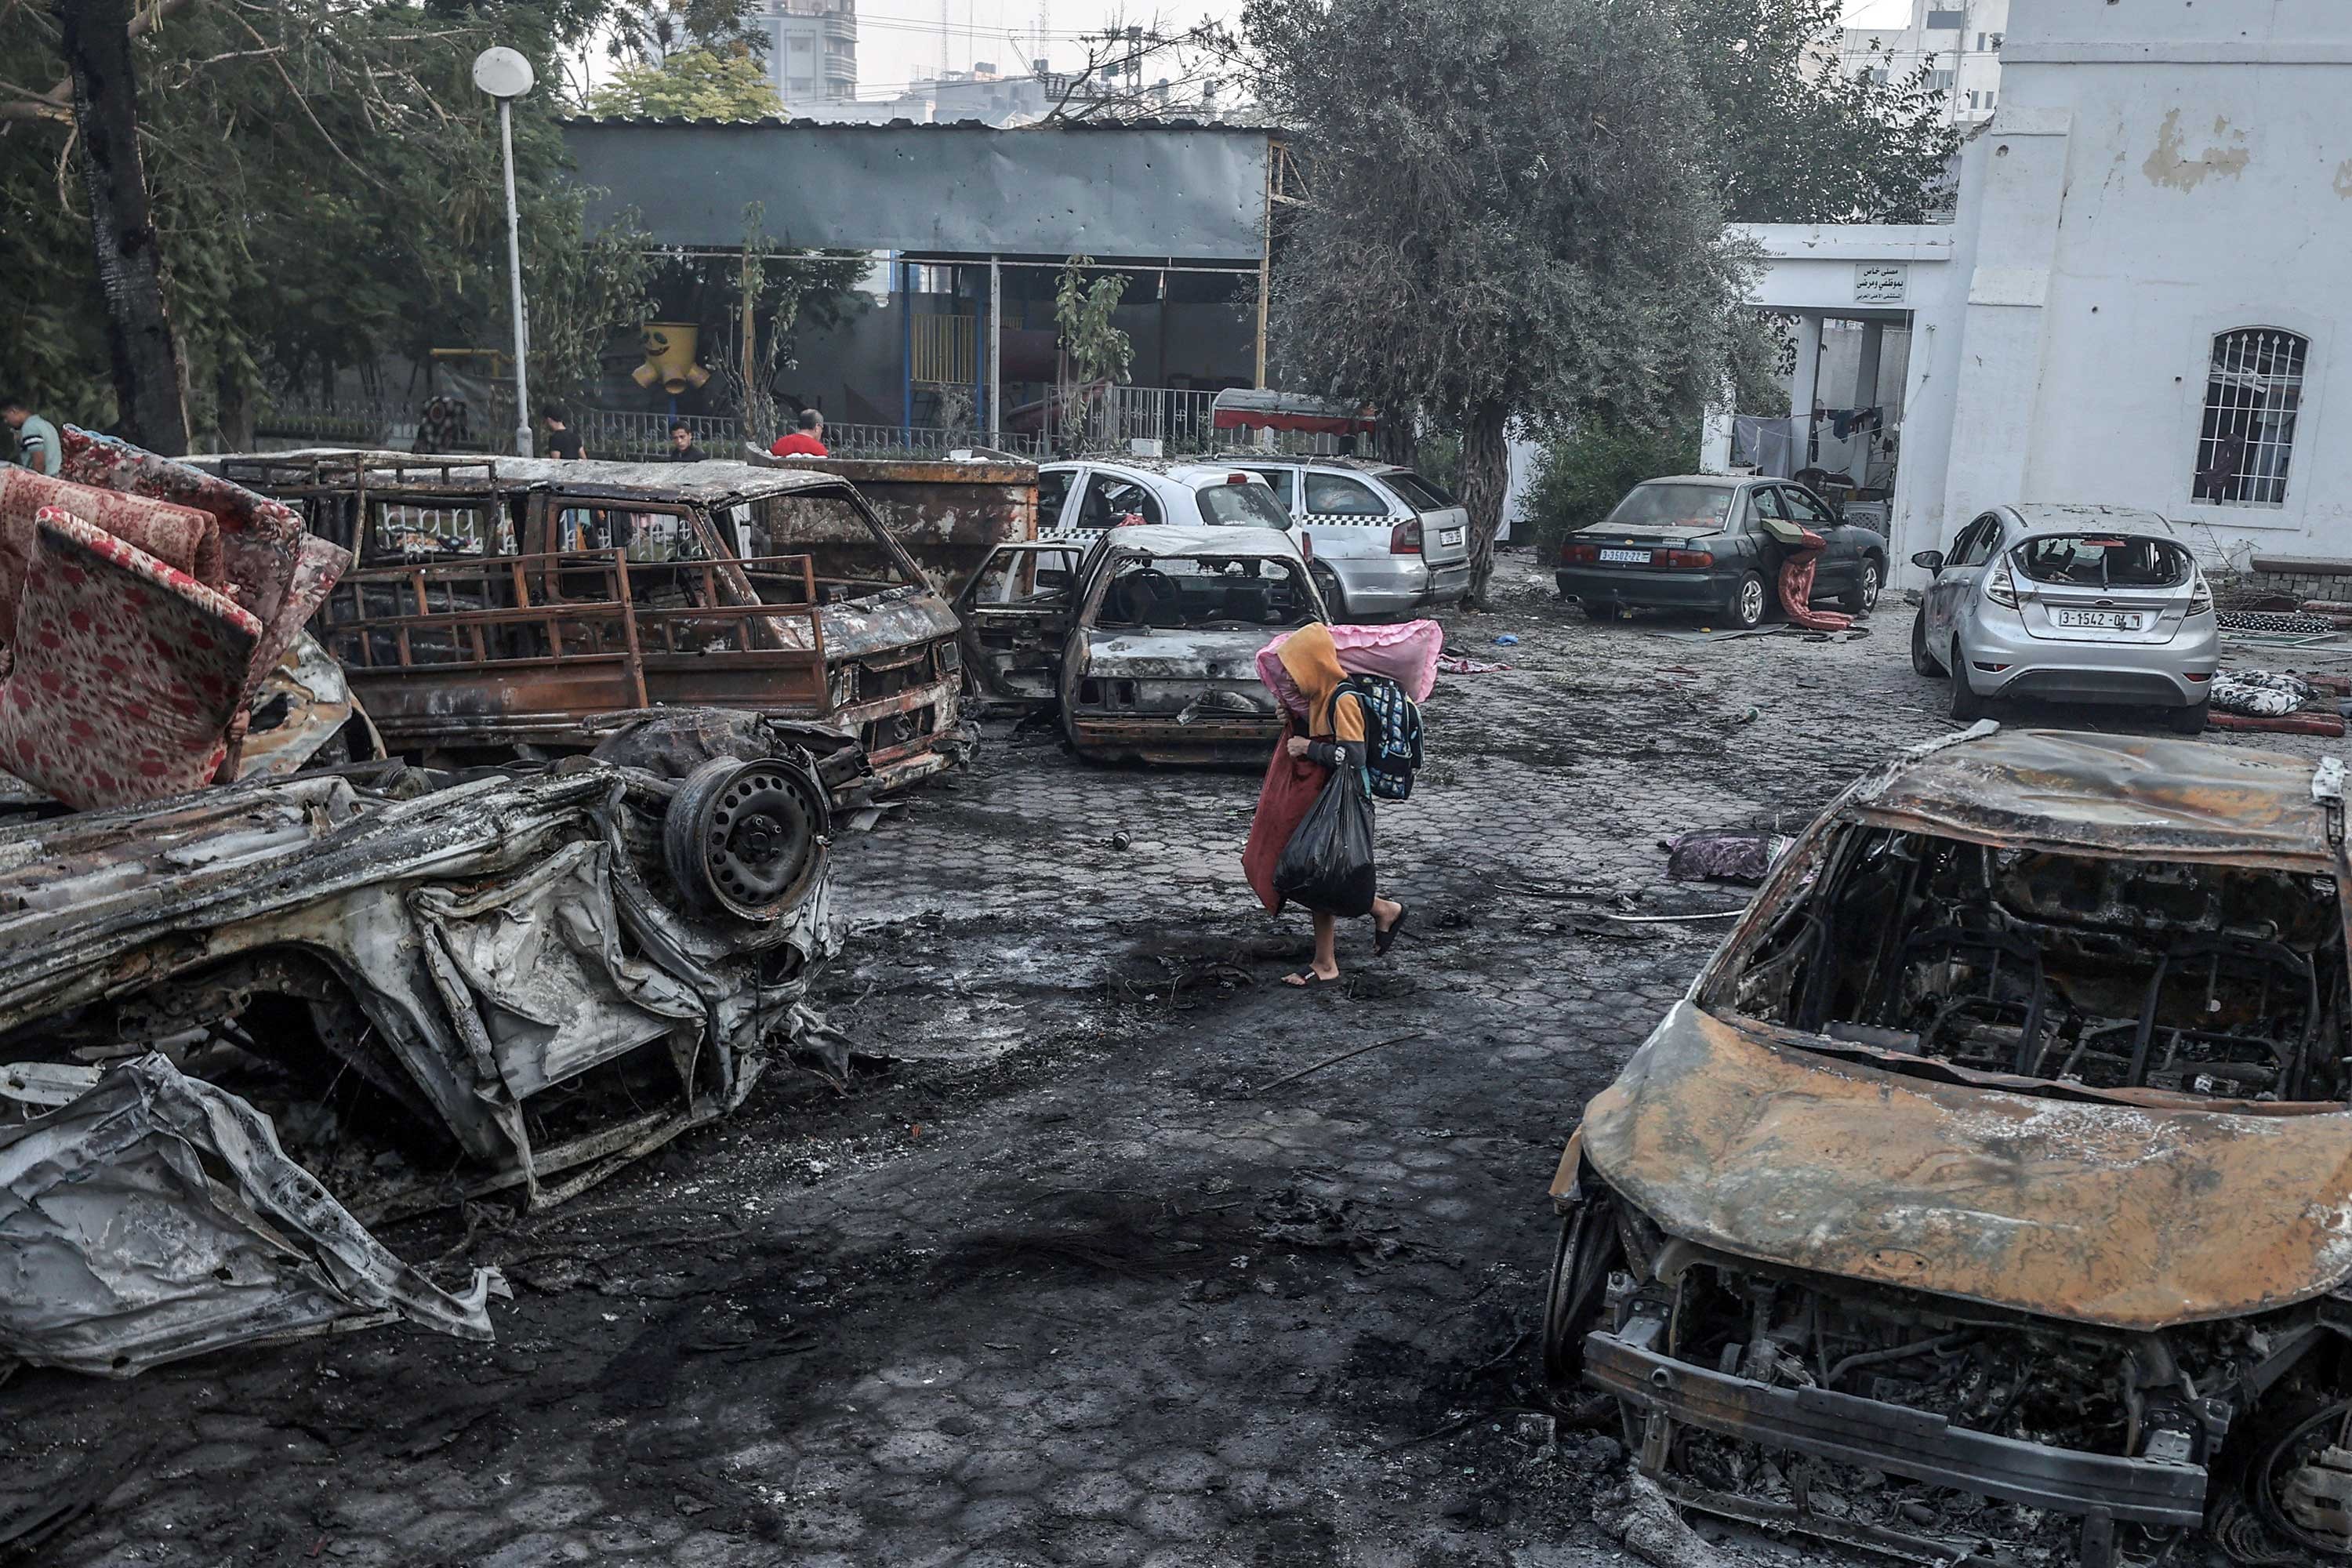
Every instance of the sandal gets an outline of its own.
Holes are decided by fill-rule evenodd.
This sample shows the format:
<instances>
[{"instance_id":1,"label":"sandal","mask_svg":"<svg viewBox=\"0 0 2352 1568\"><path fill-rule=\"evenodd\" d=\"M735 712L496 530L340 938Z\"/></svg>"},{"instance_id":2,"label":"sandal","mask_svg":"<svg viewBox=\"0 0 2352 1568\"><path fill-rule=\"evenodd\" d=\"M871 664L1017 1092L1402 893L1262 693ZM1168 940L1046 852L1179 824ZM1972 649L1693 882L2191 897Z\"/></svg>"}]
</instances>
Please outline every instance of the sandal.
<instances>
[{"instance_id":1,"label":"sandal","mask_svg":"<svg viewBox=\"0 0 2352 1568\"><path fill-rule=\"evenodd\" d=\"M1405 925L1410 914L1410 910L1401 905L1399 914L1385 929L1376 930L1375 952L1377 955L1385 955L1398 934Z\"/></svg>"},{"instance_id":2,"label":"sandal","mask_svg":"<svg viewBox=\"0 0 2352 1568\"><path fill-rule=\"evenodd\" d=\"M1285 976L1283 984L1294 989L1310 992L1321 987L1339 984L1343 976L1338 975L1327 978L1316 974L1310 970Z\"/></svg>"}]
</instances>

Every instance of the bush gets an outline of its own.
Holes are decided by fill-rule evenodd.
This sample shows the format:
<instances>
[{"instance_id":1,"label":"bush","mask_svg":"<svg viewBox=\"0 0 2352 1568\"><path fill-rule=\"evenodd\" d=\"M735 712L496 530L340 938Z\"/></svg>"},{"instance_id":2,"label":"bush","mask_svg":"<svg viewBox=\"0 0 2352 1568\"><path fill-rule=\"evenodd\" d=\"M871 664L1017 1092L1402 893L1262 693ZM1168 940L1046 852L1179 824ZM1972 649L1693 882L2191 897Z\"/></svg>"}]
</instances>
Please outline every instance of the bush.
<instances>
[{"instance_id":1,"label":"bush","mask_svg":"<svg viewBox=\"0 0 2352 1568\"><path fill-rule=\"evenodd\" d=\"M1545 441L1528 502L1528 538L1536 546L1539 560L1549 561L1565 535L1600 522L1633 486L1658 476L1696 471L1698 459L1699 431L1696 420L1680 421L1654 429L1609 416L1588 418L1568 434Z\"/></svg>"}]
</instances>

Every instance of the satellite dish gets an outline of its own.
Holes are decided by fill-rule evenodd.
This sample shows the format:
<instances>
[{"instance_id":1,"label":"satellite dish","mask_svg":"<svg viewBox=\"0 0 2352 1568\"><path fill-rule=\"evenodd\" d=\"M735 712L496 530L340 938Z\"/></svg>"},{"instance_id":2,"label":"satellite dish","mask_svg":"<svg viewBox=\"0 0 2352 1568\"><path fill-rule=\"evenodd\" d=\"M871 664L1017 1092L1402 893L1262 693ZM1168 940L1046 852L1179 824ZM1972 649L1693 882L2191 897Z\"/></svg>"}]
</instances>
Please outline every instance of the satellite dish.
<instances>
[{"instance_id":1,"label":"satellite dish","mask_svg":"<svg viewBox=\"0 0 2352 1568\"><path fill-rule=\"evenodd\" d=\"M496 99L508 100L518 98L530 91L535 84L535 73L529 60L514 48L499 46L485 49L475 58L472 73L475 85L485 93Z\"/></svg>"}]
</instances>

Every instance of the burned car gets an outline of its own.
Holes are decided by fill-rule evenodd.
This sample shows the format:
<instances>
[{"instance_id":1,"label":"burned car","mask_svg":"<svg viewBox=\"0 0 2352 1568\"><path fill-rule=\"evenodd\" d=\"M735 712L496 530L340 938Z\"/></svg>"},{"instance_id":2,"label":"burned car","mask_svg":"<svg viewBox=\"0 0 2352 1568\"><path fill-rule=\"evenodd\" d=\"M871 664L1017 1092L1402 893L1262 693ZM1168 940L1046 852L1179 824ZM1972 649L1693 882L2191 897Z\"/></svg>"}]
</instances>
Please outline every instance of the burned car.
<instances>
[{"instance_id":1,"label":"burned car","mask_svg":"<svg viewBox=\"0 0 2352 1568\"><path fill-rule=\"evenodd\" d=\"M767 1065L798 1052L837 1075L840 1042L803 1003L814 966L832 950L827 918L828 800L811 757L754 716L704 709L636 724L587 758L457 776L384 762L230 786L0 829L0 1098L47 1114L0 1131L0 1356L125 1374L157 1361L384 1308L487 1338L478 1289L462 1302L413 1279L359 1226L501 1192L530 1208L558 1202L740 1104Z\"/></svg>"},{"instance_id":2,"label":"burned car","mask_svg":"<svg viewBox=\"0 0 2352 1568\"><path fill-rule=\"evenodd\" d=\"M1564 1219L1543 1337L1548 1372L1614 1398L1640 1466L1684 1505L1941 1564L2006 1540L2095 1567L2187 1561L2199 1531L2239 1563L2300 1563L2352 1555L2352 1121L2342 764L2186 742L1979 727L1902 759L1847 790L1781 859L1727 941L1613 1083L1589 1103L1550 1189Z\"/></svg>"},{"instance_id":3,"label":"burned car","mask_svg":"<svg viewBox=\"0 0 2352 1568\"><path fill-rule=\"evenodd\" d=\"M1095 759L1152 762L1262 762L1286 725L1280 706L1256 674L1255 657L1269 640L1286 631L1326 618L1319 595L1296 545L1282 531L1234 527L1196 530L1139 524L1106 531L1089 546L1053 542L1001 545L957 602L975 690L1002 704L1055 711L1074 749Z\"/></svg>"},{"instance_id":4,"label":"burned car","mask_svg":"<svg viewBox=\"0 0 2352 1568\"><path fill-rule=\"evenodd\" d=\"M960 715L957 623L947 603L848 479L809 470L709 460L691 465L447 458L329 450L203 459L221 475L302 509L313 533L349 547L360 565L334 586L313 623L392 750L439 766L592 748L620 717L673 705L727 707L804 724L803 743L834 737L824 773L837 802L898 789L953 766L971 744Z\"/></svg>"}]
</instances>

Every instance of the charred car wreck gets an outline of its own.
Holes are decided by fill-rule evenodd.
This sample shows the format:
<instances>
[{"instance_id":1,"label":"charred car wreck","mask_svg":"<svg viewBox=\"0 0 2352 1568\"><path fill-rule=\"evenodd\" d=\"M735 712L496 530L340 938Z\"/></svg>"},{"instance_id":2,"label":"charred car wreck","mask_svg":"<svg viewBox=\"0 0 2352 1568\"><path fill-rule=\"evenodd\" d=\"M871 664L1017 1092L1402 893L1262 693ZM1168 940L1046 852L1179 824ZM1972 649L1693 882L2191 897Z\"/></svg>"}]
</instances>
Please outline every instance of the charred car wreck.
<instances>
[{"instance_id":1,"label":"charred car wreck","mask_svg":"<svg viewBox=\"0 0 2352 1568\"><path fill-rule=\"evenodd\" d=\"M700 710L635 726L591 757L457 777L386 762L203 791L156 805L84 813L0 831L0 1096L40 1115L0 1124L0 1355L123 1374L160 1360L382 1310L487 1336L479 1296L444 1297L377 1248L353 1216L390 1216L502 1191L532 1206L558 1202L666 1142L736 1109L769 1063L799 1048L838 1068L833 1037L802 1004L813 966L825 954L829 805L812 759L751 715Z\"/></svg>"},{"instance_id":2,"label":"charred car wreck","mask_svg":"<svg viewBox=\"0 0 2352 1568\"><path fill-rule=\"evenodd\" d=\"M2352 1554L2352 1093L2341 764L2174 742L1979 728L1857 784L1792 848L1696 985L1584 1115L1551 1188L1565 1218L1545 1331L1548 1370L1615 1397L1641 1465L1685 1505L1942 1564L2006 1539L2074 1545L2088 1568L2187 1560L2199 1531L2240 1563L2302 1563Z\"/></svg>"},{"instance_id":3,"label":"charred car wreck","mask_svg":"<svg viewBox=\"0 0 2352 1568\"><path fill-rule=\"evenodd\" d=\"M393 752L436 766L591 749L614 725L657 708L714 705L797 723L838 802L900 789L956 764L972 742L960 715L957 622L948 604L848 479L808 470L716 461L690 464L444 458L333 450L205 459L218 473L303 510L313 533L346 545L359 563L321 605L315 626Z\"/></svg>"},{"instance_id":4,"label":"charred car wreck","mask_svg":"<svg viewBox=\"0 0 2352 1568\"><path fill-rule=\"evenodd\" d=\"M1261 762L1286 728L1281 707L1256 673L1255 656L1273 637L1328 617L1297 545L1277 531L1234 527L1194 530L1137 524L1106 531L1090 545L1030 543L1002 545L959 598L967 666L982 697L1011 706L1057 712L1073 749L1095 759L1167 763Z\"/></svg>"}]
</instances>

